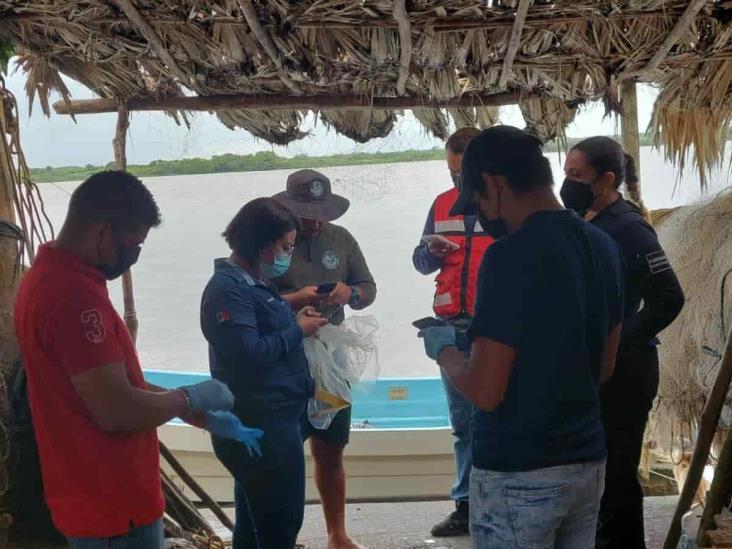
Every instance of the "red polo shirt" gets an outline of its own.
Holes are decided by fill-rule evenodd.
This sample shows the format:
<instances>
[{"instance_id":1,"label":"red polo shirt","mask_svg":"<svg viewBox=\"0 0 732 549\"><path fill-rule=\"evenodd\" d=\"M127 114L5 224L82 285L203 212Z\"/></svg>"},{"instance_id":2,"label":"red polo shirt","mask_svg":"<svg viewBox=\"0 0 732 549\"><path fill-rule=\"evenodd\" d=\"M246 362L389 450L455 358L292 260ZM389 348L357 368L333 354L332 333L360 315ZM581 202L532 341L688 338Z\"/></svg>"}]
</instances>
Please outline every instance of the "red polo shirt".
<instances>
[{"instance_id":1,"label":"red polo shirt","mask_svg":"<svg viewBox=\"0 0 732 549\"><path fill-rule=\"evenodd\" d=\"M22 282L15 307L15 324L27 375L30 404L42 469L45 495L55 524L64 535L72 537L109 537L126 533L131 525L146 525L160 519L164 510L164 500L161 489L157 435L155 431L140 433L117 433L104 431L96 424L71 383L71 377L94 368L124 361L130 382L134 387L145 388L142 371L131 339L122 320L109 299L105 279L97 270L87 266L70 253L44 245Z\"/></svg>"}]
</instances>

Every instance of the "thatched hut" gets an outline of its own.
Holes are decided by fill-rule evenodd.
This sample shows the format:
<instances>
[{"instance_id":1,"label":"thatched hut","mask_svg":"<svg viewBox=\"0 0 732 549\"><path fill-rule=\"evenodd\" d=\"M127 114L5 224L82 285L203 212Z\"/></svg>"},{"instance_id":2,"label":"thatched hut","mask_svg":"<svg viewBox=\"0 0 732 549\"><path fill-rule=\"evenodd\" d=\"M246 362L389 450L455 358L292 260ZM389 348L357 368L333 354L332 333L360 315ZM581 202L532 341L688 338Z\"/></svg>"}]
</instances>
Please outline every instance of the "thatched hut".
<instances>
[{"instance_id":1,"label":"thatched hut","mask_svg":"<svg viewBox=\"0 0 732 549\"><path fill-rule=\"evenodd\" d=\"M360 142L389 134L399 113L410 108L427 132L445 138L451 119L460 125L489 125L495 122L497 106L519 104L529 130L545 140L563 138L566 126L587 101L603 101L608 111L620 114L625 147L638 158L636 82L651 82L659 87L650 129L670 160L684 168L689 152L704 184L706 173L721 162L732 109L732 4L727 0L600 0L594 1L496 0L187 0L167 2L152 0L0 0L0 55L12 47L27 78L27 91L50 116L52 92L63 99L52 106L56 113L76 116L106 112L119 113L114 147L117 166L125 167L125 138L131 110L163 110L184 125L193 111L213 111L226 127L244 130L271 143L286 144L305 136L304 121L310 110L336 131ZM14 168L0 171L0 214L22 226L27 234L36 235L44 225L15 135L11 110L4 109L3 141L16 145L0 147L0 164ZM96 92L97 99L74 101L62 81L62 73ZM126 319L133 335L136 329L130 274L125 275ZM9 287L7 268L0 268L0 288ZM0 267L14 260L0 248ZM26 249L32 255L34 239L28 238ZM10 101L5 90L0 103Z\"/></svg>"}]
</instances>

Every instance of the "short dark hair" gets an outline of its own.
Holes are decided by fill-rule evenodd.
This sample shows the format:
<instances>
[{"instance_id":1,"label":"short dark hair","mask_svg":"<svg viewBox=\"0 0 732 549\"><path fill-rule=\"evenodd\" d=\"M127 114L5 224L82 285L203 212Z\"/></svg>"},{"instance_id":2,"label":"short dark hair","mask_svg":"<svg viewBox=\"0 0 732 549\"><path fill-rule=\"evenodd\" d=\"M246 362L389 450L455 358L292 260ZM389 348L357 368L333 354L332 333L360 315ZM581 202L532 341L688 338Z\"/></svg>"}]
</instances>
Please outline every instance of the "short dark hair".
<instances>
[{"instance_id":1,"label":"short dark hair","mask_svg":"<svg viewBox=\"0 0 732 549\"><path fill-rule=\"evenodd\" d=\"M261 197L253 200L244 205L229 224L223 234L230 248L241 257L251 263L257 262L262 251L272 245L290 231L301 229L301 224L290 209L270 197Z\"/></svg>"},{"instance_id":2,"label":"short dark hair","mask_svg":"<svg viewBox=\"0 0 732 549\"><path fill-rule=\"evenodd\" d=\"M526 193L539 188L553 186L553 177L549 160L542 154L541 141L517 128L506 126L495 126L484 131L470 142L463 157L462 168L463 181L479 182L483 173L504 176L513 192L517 195ZM478 183L475 187L478 191L483 192L484 187Z\"/></svg>"},{"instance_id":3,"label":"short dark hair","mask_svg":"<svg viewBox=\"0 0 732 549\"><path fill-rule=\"evenodd\" d=\"M470 141L481 133L479 129L472 127L464 127L457 130L447 139L445 147L456 154L463 154L465 151Z\"/></svg>"},{"instance_id":4,"label":"short dark hair","mask_svg":"<svg viewBox=\"0 0 732 549\"><path fill-rule=\"evenodd\" d=\"M161 222L160 211L151 192L137 177L125 171L114 170L95 173L83 182L72 194L65 223L76 229L83 228L99 223L109 223L115 233L125 233L159 226Z\"/></svg>"},{"instance_id":5,"label":"short dark hair","mask_svg":"<svg viewBox=\"0 0 732 549\"><path fill-rule=\"evenodd\" d=\"M621 145L613 139L603 136L596 136L584 140L576 144L571 150L577 150L584 154L587 164L593 168L598 176L608 172L615 174L616 189L624 182L629 190L635 190L639 181L635 164L633 157L626 153Z\"/></svg>"}]
</instances>

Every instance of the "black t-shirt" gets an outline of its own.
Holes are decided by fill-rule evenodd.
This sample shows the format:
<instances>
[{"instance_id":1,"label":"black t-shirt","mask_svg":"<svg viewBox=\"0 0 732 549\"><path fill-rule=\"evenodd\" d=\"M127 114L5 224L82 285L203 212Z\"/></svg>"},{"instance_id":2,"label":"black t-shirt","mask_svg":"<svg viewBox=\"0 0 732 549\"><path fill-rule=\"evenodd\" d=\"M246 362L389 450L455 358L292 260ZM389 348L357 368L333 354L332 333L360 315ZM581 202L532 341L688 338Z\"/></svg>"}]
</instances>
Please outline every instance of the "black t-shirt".
<instances>
[{"instance_id":1,"label":"black t-shirt","mask_svg":"<svg viewBox=\"0 0 732 549\"><path fill-rule=\"evenodd\" d=\"M601 366L607 335L623 318L624 271L620 250L612 239L568 210L539 212L532 216L514 233L497 241L485 254L478 281L476 312L468 334L470 338L485 337L514 348L517 354L503 402L492 412L474 411L473 463L477 468L499 471L521 471L603 459L606 453L598 395Z\"/></svg>"}]
</instances>

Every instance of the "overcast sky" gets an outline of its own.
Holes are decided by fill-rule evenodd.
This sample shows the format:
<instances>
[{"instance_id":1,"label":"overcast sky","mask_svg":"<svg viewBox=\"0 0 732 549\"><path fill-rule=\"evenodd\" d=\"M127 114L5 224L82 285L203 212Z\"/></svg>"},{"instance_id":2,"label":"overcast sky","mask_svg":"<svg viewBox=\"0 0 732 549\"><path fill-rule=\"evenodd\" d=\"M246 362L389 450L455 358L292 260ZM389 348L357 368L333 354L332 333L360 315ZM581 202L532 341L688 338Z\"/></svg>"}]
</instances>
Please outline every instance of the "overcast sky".
<instances>
[{"instance_id":1,"label":"overcast sky","mask_svg":"<svg viewBox=\"0 0 732 549\"><path fill-rule=\"evenodd\" d=\"M387 151L410 149L426 149L442 144L426 133L410 113L400 118L394 131L386 138L373 140L365 144L359 144L326 128L313 117L307 122L311 135L286 147L273 146L252 136L243 130L232 131L223 126L214 116L207 113L195 113L190 130L183 126L177 126L171 118L161 113L132 112L127 152L129 164L143 164L158 159L176 159L188 157L209 157L216 154L230 153L247 154L264 150L273 150L282 157L303 154L314 156L337 153ZM114 133L116 114L78 115L76 124L67 116L52 115L50 119L46 119L38 104L34 105L32 117L28 118L28 103L24 89L25 77L20 71L6 79L7 87L16 95L21 113L21 139L27 159L31 167L79 165L102 165L112 160L113 156L111 143ZM613 118L603 119L603 106L598 103L584 109L567 130L569 137L602 134L612 135L619 131ZM639 90L639 121L641 132L645 129L649 121L655 93L651 87L641 86ZM522 127L523 121L517 107L502 107L501 122ZM74 99L90 98L94 96L90 90L67 78L67 84Z\"/></svg>"}]
</instances>

